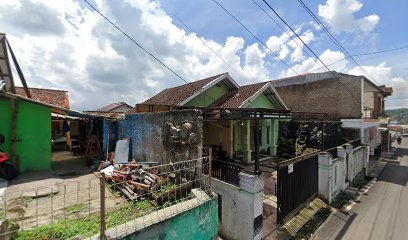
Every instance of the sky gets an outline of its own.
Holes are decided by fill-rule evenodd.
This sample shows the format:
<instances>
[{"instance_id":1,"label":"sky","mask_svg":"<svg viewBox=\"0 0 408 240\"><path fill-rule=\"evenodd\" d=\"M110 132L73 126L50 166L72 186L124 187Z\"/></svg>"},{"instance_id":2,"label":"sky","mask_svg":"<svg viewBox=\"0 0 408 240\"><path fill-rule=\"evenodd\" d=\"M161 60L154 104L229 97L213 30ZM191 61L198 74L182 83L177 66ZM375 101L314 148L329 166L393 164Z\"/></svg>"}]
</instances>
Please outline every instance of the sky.
<instances>
[{"instance_id":1,"label":"sky","mask_svg":"<svg viewBox=\"0 0 408 240\"><path fill-rule=\"evenodd\" d=\"M134 42L128 38L82 0L0 0L0 32L6 33L30 87L37 87L68 90L71 108L78 110L93 110L113 102L124 101L131 105L142 102L166 88L173 87L221 73L227 72L241 85L276 79L311 72L326 71L317 59L276 16L262 0L154 0L88 0L91 4L125 32ZM391 4L387 1L349 0L303 1L351 55L362 54L408 46L408 32L403 24L408 7L408 1L396 0ZM348 59L342 61L346 56L330 39L320 26L307 13L298 0L266 0L269 4L331 70L357 75L365 75L378 85L383 84L393 87L394 95L386 99L386 109L408 107L408 48L383 53L355 56L355 60L365 71ZM135 41L173 71L169 70L136 45ZM241 22L250 32L244 29L237 21ZM236 19L230 16L225 10L229 11Z\"/></svg>"}]
</instances>

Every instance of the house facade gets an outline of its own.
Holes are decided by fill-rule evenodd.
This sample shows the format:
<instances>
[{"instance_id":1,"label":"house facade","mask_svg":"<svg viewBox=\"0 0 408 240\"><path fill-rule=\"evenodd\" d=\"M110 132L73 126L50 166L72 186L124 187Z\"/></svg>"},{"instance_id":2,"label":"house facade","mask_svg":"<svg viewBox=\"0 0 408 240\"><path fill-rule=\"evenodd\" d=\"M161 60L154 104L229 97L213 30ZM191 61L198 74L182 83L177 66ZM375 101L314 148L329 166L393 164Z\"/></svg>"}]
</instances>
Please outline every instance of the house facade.
<instances>
[{"instance_id":1,"label":"house facade","mask_svg":"<svg viewBox=\"0 0 408 240\"><path fill-rule=\"evenodd\" d=\"M84 113L89 113L104 116L110 116L114 117L118 115L119 114L123 114L127 112L133 108L128 104L124 102L116 102L107 105L101 108L94 110L84 111Z\"/></svg>"},{"instance_id":2,"label":"house facade","mask_svg":"<svg viewBox=\"0 0 408 240\"><path fill-rule=\"evenodd\" d=\"M357 138L361 138L363 143L370 144L372 152L380 146L381 142L381 134L379 128L382 121L385 117L384 110L384 99L392 94L392 89L383 85L379 86L363 76L348 75L332 71L331 72L315 73L310 73L300 76L276 80L271 82L288 107L295 111L308 112L323 112L328 114L328 119L334 121L341 121L343 129L349 129L351 133L350 137Z\"/></svg>"},{"instance_id":3,"label":"house facade","mask_svg":"<svg viewBox=\"0 0 408 240\"><path fill-rule=\"evenodd\" d=\"M139 105L130 112L141 112L147 108L166 111L166 106L172 106L208 109L218 109L238 111L247 111L253 109L264 109L282 111L289 111L273 87L270 82L266 82L242 86L239 86L231 77L228 73L224 73L204 79L173 88L166 89ZM221 147L224 154L224 158L231 160L236 160L251 164L254 160L254 154L255 148L254 139L256 128L253 120L244 118L231 118L231 120L224 119L207 121L203 124L203 141L205 146L212 146L216 145ZM278 119L264 118L260 117L258 131L258 145L261 158L276 156L277 150L278 126Z\"/></svg>"}]
</instances>

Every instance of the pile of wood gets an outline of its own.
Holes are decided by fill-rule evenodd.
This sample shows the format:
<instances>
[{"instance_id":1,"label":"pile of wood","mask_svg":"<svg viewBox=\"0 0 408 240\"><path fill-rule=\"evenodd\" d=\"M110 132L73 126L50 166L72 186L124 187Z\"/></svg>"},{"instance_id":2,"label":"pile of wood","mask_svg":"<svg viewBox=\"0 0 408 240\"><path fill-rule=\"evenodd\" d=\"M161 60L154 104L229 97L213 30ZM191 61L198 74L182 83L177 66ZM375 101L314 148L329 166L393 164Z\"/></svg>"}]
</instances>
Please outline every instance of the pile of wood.
<instances>
[{"instance_id":1,"label":"pile of wood","mask_svg":"<svg viewBox=\"0 0 408 240\"><path fill-rule=\"evenodd\" d=\"M131 201L149 199L152 204L156 206L165 204L167 202L171 202L186 197L191 192L192 186L192 182L189 182L186 178L182 178L180 174L170 173L168 174L160 172L158 168L154 168L143 169L139 164L124 164L117 167L111 167L111 171L105 172L105 176L110 185L113 189L111 190L119 190L125 198Z\"/></svg>"}]
</instances>

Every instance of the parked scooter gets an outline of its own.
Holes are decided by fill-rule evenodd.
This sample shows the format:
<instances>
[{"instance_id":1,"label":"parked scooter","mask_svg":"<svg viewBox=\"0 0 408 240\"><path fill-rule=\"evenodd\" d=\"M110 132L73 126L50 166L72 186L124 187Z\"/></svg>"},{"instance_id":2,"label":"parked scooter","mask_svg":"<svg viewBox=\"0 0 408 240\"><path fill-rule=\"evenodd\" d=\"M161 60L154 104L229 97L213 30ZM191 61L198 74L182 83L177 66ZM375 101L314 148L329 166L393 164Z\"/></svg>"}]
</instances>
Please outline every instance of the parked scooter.
<instances>
[{"instance_id":1,"label":"parked scooter","mask_svg":"<svg viewBox=\"0 0 408 240\"><path fill-rule=\"evenodd\" d=\"M11 180L17 177L18 173L18 172L15 165L10 161L9 162L9 158L8 154L1 149L0 150L0 177L7 180ZM5 136L2 134L0 134L0 145L2 145L3 144L5 140Z\"/></svg>"}]
</instances>

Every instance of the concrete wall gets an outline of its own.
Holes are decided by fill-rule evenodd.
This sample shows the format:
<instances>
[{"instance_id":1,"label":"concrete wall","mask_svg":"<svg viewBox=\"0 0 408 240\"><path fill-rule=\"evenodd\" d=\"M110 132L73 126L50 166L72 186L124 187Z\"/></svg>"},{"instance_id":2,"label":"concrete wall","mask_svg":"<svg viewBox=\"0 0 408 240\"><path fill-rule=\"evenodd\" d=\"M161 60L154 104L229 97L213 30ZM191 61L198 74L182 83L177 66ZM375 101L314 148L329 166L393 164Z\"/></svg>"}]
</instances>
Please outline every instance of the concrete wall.
<instances>
[{"instance_id":1,"label":"concrete wall","mask_svg":"<svg viewBox=\"0 0 408 240\"><path fill-rule=\"evenodd\" d=\"M222 142L223 148L226 152L227 150L228 157L231 158L233 157L233 131L232 122L234 121L228 120L222 120L218 121L209 121L204 123L203 126L203 141L204 145L209 146L213 144L218 145Z\"/></svg>"},{"instance_id":2,"label":"concrete wall","mask_svg":"<svg viewBox=\"0 0 408 240\"><path fill-rule=\"evenodd\" d=\"M218 217L217 210L218 206L216 197L198 206L176 216L164 220L158 223L143 229L127 236L121 239L130 240L148 239L161 240L165 239L167 240L190 239L205 240L218 239L217 234Z\"/></svg>"},{"instance_id":3,"label":"concrete wall","mask_svg":"<svg viewBox=\"0 0 408 240\"><path fill-rule=\"evenodd\" d=\"M261 239L262 235L262 223L261 221L260 230L254 223L256 218L260 218L262 222L263 197L263 181L262 176L252 176L254 178L261 179L262 183L256 184L261 186L249 186L243 182L245 182L243 174L240 174L240 187L228 183L214 178L212 180L212 188L217 194L221 204L221 209L222 209L218 228L220 235L226 239L240 240L257 239ZM245 179L251 179L251 176L250 177Z\"/></svg>"},{"instance_id":4,"label":"concrete wall","mask_svg":"<svg viewBox=\"0 0 408 240\"><path fill-rule=\"evenodd\" d=\"M20 101L18 102L17 123L17 137L20 141L17 142L17 152L19 156L19 164L18 164L20 173L23 173L31 171L36 171L49 170L51 167L51 108L30 102ZM0 147L11 155L11 138L12 114L10 102L9 100L0 100L0 107L1 111L0 118L0 133L4 134L6 138L6 143Z\"/></svg>"},{"instance_id":5,"label":"concrete wall","mask_svg":"<svg viewBox=\"0 0 408 240\"><path fill-rule=\"evenodd\" d=\"M106 230L106 236L110 239L118 239L137 240L141 239L158 240L194 239L203 240L217 240L218 224L218 199L215 193L210 196L201 189L192 189L193 198L176 204L171 206L160 209L138 218L132 219L125 223ZM91 239L100 239L99 234L95 234Z\"/></svg>"},{"instance_id":6,"label":"concrete wall","mask_svg":"<svg viewBox=\"0 0 408 240\"><path fill-rule=\"evenodd\" d=\"M331 155L325 152L319 153L318 161L319 163L319 176L318 193L321 198L331 203L340 191L346 189L359 173L362 173L364 169L367 171L369 155L369 146L360 146L354 149L352 145L346 143L345 148L341 147L337 147L337 154L338 158L333 159Z\"/></svg>"},{"instance_id":7,"label":"concrete wall","mask_svg":"<svg viewBox=\"0 0 408 240\"><path fill-rule=\"evenodd\" d=\"M301 81L297 84L285 86L276 85L275 88L287 106L292 110L306 112L323 112L328 114L329 120L338 120L341 118L360 118L361 114L361 78L352 76L343 76L341 79L337 78L329 78L318 81ZM283 83L286 80L282 80Z\"/></svg>"},{"instance_id":8,"label":"concrete wall","mask_svg":"<svg viewBox=\"0 0 408 240\"><path fill-rule=\"evenodd\" d=\"M159 162L163 164L173 161L180 161L200 158L202 155L202 121L201 112L196 110L183 110L179 111L135 114L126 115L126 119L118 121L118 135L119 139L127 138L131 139L130 147L131 157L138 161L147 162ZM189 121L192 125L191 133L194 135L188 142L181 142L173 141L169 129L168 124L172 124L175 126L179 126Z\"/></svg>"}]
</instances>

